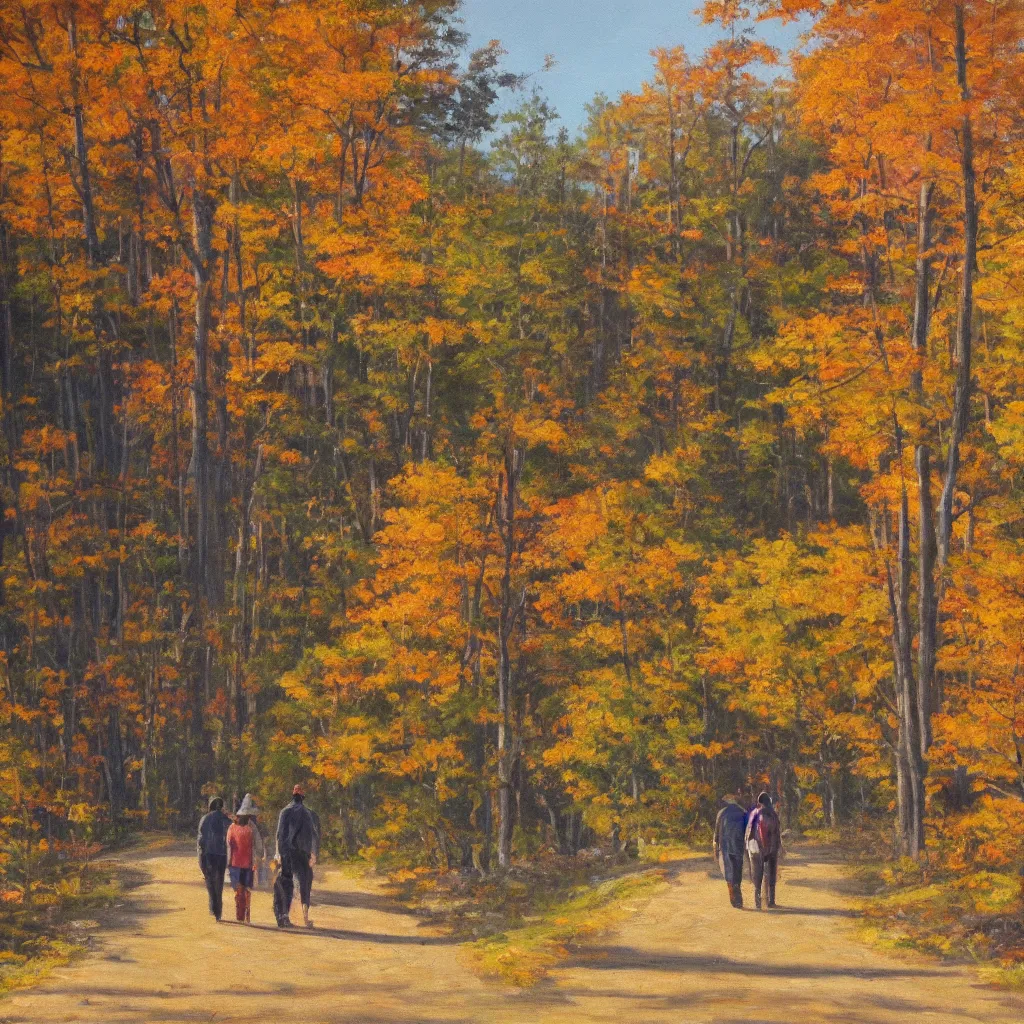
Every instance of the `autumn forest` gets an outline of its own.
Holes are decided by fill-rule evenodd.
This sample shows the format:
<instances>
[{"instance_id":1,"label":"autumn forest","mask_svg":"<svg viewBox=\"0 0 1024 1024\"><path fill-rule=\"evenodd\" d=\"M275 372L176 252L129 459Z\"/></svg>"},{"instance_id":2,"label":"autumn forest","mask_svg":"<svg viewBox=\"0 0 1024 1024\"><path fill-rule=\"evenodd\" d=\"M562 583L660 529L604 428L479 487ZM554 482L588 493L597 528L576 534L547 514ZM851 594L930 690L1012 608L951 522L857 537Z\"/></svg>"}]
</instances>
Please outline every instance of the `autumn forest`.
<instances>
[{"instance_id":1,"label":"autumn forest","mask_svg":"<svg viewBox=\"0 0 1024 1024\"><path fill-rule=\"evenodd\" d=\"M365 856L388 869L502 869L545 852L706 836L723 792L769 790L791 830L872 824L894 857L940 856L956 870L1005 869L1020 858L1024 792L1024 11L1016 0L711 0L701 11L721 40L700 54L665 40L640 91L594 100L581 133L567 133L542 94L543 75L510 66L498 42L470 53L455 0L3 0L0 4L0 835L5 886L22 884L54 850L143 828L191 829L211 792L275 806L299 779L309 786L334 853ZM808 34L792 56L759 41L766 20L798 21Z\"/></svg>"}]
</instances>

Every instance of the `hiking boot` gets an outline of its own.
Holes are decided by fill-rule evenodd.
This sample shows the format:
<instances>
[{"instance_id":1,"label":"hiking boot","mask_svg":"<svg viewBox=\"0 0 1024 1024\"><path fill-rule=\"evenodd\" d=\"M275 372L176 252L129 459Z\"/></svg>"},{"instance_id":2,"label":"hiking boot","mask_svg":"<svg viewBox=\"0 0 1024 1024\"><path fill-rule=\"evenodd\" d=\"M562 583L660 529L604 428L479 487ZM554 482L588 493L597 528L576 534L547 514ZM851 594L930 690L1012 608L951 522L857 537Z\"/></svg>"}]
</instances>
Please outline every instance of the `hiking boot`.
<instances>
[{"instance_id":1,"label":"hiking boot","mask_svg":"<svg viewBox=\"0 0 1024 1024\"><path fill-rule=\"evenodd\" d=\"M277 923L279 928L290 928L294 927L292 923L288 917L278 919Z\"/></svg>"},{"instance_id":2,"label":"hiking boot","mask_svg":"<svg viewBox=\"0 0 1024 1024\"><path fill-rule=\"evenodd\" d=\"M737 884L729 884L730 901L732 906L737 909L743 909L742 892L741 887Z\"/></svg>"}]
</instances>

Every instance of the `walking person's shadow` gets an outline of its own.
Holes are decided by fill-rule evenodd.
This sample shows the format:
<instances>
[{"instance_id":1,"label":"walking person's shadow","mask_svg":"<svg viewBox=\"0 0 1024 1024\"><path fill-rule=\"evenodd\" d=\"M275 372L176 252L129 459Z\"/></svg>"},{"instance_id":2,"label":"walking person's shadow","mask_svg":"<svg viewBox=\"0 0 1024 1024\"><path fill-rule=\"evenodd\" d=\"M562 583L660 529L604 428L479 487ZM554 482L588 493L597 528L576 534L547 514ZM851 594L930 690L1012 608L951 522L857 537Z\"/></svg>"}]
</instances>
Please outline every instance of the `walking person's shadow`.
<instances>
[{"instance_id":1,"label":"walking person's shadow","mask_svg":"<svg viewBox=\"0 0 1024 1024\"><path fill-rule=\"evenodd\" d=\"M275 925L253 923L246 926L253 929L264 930L291 937L320 937L341 940L365 942L384 945L412 945L429 946L452 945L458 943L455 939L443 936L396 935L364 932L354 930L316 926L308 929L303 927L280 928Z\"/></svg>"}]
</instances>

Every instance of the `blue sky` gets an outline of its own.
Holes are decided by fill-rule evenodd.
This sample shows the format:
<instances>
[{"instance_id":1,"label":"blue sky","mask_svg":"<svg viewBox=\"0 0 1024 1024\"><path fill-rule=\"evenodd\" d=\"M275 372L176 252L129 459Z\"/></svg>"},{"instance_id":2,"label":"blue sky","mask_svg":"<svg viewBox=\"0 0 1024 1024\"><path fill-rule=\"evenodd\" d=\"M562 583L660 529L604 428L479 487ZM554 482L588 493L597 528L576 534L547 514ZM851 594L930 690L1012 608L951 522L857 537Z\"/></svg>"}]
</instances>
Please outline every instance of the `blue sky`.
<instances>
[{"instance_id":1,"label":"blue sky","mask_svg":"<svg viewBox=\"0 0 1024 1024\"><path fill-rule=\"evenodd\" d=\"M704 26L694 12L695 0L492 0L463 0L462 17L474 48L494 39L500 40L508 52L505 65L513 72L537 72L533 80L561 115L563 124L574 131L584 120L584 106L599 91L613 98L621 92L635 89L651 74L650 50L660 46L683 45L690 56L695 58L716 36L715 26ZM796 41L797 29L771 25L758 28L760 37L786 50ZM552 71L541 72L546 54L553 54L558 64Z\"/></svg>"}]
</instances>

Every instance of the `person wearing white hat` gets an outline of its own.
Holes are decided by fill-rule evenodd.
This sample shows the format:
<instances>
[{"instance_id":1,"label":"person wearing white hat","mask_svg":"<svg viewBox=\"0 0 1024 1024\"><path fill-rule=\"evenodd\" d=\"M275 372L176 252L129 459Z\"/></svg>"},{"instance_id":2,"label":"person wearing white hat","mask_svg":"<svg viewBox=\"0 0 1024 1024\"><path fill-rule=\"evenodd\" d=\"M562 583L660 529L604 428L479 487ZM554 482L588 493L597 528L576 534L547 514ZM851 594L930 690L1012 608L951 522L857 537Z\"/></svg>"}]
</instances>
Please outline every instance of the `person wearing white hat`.
<instances>
[{"instance_id":1,"label":"person wearing white hat","mask_svg":"<svg viewBox=\"0 0 1024 1024\"><path fill-rule=\"evenodd\" d=\"M258 821L258 816L261 812L255 803L250 793L246 793L236 812L236 816L248 815L253 832L254 848L253 868L254 878L254 887L258 887L266 879L267 846Z\"/></svg>"},{"instance_id":2,"label":"person wearing white hat","mask_svg":"<svg viewBox=\"0 0 1024 1024\"><path fill-rule=\"evenodd\" d=\"M248 815L251 819L250 823L254 832L254 870L266 857L266 845L257 820L258 816L261 812L255 803L250 793L246 793L236 812L236 816Z\"/></svg>"},{"instance_id":3,"label":"person wearing white hat","mask_svg":"<svg viewBox=\"0 0 1024 1024\"><path fill-rule=\"evenodd\" d=\"M262 848L262 840L257 829L251 822L258 810L247 793L236 813L236 820L228 830L226 839L229 855L228 869L235 894L236 920L242 923L249 923L251 912L251 892L254 885L254 872L257 856L257 837Z\"/></svg>"}]
</instances>

